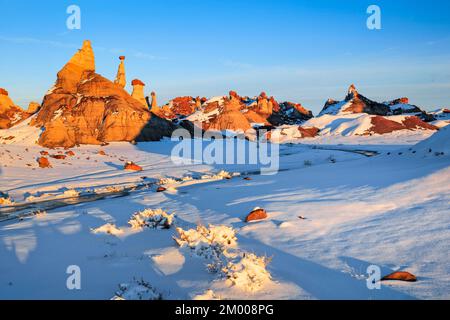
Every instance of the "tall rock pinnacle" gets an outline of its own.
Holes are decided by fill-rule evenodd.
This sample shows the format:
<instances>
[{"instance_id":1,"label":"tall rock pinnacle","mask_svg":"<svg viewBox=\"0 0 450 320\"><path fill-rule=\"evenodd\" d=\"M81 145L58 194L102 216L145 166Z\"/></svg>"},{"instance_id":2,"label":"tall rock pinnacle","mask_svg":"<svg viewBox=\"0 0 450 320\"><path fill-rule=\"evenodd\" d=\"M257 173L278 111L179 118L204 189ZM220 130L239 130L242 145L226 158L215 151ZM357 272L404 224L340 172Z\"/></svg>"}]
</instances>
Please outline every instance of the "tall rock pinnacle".
<instances>
[{"instance_id":1,"label":"tall rock pinnacle","mask_svg":"<svg viewBox=\"0 0 450 320\"><path fill-rule=\"evenodd\" d=\"M119 59L120 59L120 63L118 69L115 81L113 82L119 85L123 88L126 86L126 82L125 67L124 63L125 57L126 56L120 56Z\"/></svg>"},{"instance_id":2,"label":"tall rock pinnacle","mask_svg":"<svg viewBox=\"0 0 450 320\"><path fill-rule=\"evenodd\" d=\"M353 84L349 87L347 95L345 99L347 101L351 100L351 99L359 97L358 96L358 92L354 84Z\"/></svg>"},{"instance_id":3,"label":"tall rock pinnacle","mask_svg":"<svg viewBox=\"0 0 450 320\"><path fill-rule=\"evenodd\" d=\"M145 84L140 80L139 79L135 79L132 81L133 91L131 96L135 99L142 103L143 105L147 107L147 102L145 98L144 92L144 88Z\"/></svg>"},{"instance_id":4,"label":"tall rock pinnacle","mask_svg":"<svg viewBox=\"0 0 450 320\"><path fill-rule=\"evenodd\" d=\"M95 60L94 53L92 49L91 44L89 40L85 40L81 49L76 53L73 56L65 66L58 72L57 79L55 86L59 91L58 93L75 93L77 90L77 85L82 79L87 77L91 73L95 73Z\"/></svg>"},{"instance_id":5,"label":"tall rock pinnacle","mask_svg":"<svg viewBox=\"0 0 450 320\"><path fill-rule=\"evenodd\" d=\"M158 107L156 94L155 92L151 92L151 111L154 113L158 111L159 107Z\"/></svg>"}]
</instances>

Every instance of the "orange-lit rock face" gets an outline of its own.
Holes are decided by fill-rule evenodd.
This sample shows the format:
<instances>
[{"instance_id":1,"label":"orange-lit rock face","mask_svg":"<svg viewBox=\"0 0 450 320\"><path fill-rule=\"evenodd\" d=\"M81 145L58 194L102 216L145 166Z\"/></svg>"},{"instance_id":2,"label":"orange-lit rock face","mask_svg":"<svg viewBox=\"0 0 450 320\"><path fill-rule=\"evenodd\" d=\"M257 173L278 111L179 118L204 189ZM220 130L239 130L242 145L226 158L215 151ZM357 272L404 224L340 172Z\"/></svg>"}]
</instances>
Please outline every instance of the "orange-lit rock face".
<instances>
[{"instance_id":1,"label":"orange-lit rock face","mask_svg":"<svg viewBox=\"0 0 450 320\"><path fill-rule=\"evenodd\" d=\"M215 118L211 119L209 123L204 124L204 128L208 130L223 131L223 130L242 131L244 132L252 128L251 127L250 123L243 113L241 112L242 104L239 99L233 98L229 99L225 98L223 107L221 111Z\"/></svg>"},{"instance_id":2,"label":"orange-lit rock face","mask_svg":"<svg viewBox=\"0 0 450 320\"><path fill-rule=\"evenodd\" d=\"M196 109L197 104L195 99L193 97L189 96L185 96L181 97L177 97L173 99L169 102L169 107L172 113L172 114L186 116L192 114Z\"/></svg>"},{"instance_id":3,"label":"orange-lit rock face","mask_svg":"<svg viewBox=\"0 0 450 320\"><path fill-rule=\"evenodd\" d=\"M9 96L7 90L0 88L0 129L5 129L9 128L14 125L19 123L24 120L28 118L30 115L18 106L16 106Z\"/></svg>"},{"instance_id":4,"label":"orange-lit rock face","mask_svg":"<svg viewBox=\"0 0 450 320\"><path fill-rule=\"evenodd\" d=\"M151 106L150 108L152 112L158 112L159 108L157 101L157 97L155 92L152 92L151 95Z\"/></svg>"},{"instance_id":5,"label":"orange-lit rock face","mask_svg":"<svg viewBox=\"0 0 450 320\"><path fill-rule=\"evenodd\" d=\"M41 106L39 103L35 102L30 102L28 108L26 112L32 115L33 114L34 114L39 111L39 110Z\"/></svg>"},{"instance_id":6,"label":"orange-lit rock face","mask_svg":"<svg viewBox=\"0 0 450 320\"><path fill-rule=\"evenodd\" d=\"M405 97L401 97L403 98L396 99L391 102L392 105L399 104L409 104L409 98Z\"/></svg>"},{"instance_id":7,"label":"orange-lit rock face","mask_svg":"<svg viewBox=\"0 0 450 320\"><path fill-rule=\"evenodd\" d=\"M131 96L138 101L145 107L148 108L147 102L145 98L144 89L145 84L141 81L139 79L135 79L132 81L133 91Z\"/></svg>"},{"instance_id":8,"label":"orange-lit rock face","mask_svg":"<svg viewBox=\"0 0 450 320\"><path fill-rule=\"evenodd\" d=\"M31 124L45 128L38 141L40 145L48 147L72 147L79 144L101 144L105 142L141 140L158 140L163 136L169 136L174 128L172 124L151 114L147 107L141 102L133 98L124 90L109 80L95 73L95 68L93 52L89 42L84 42L83 46L65 66L59 73L55 86L45 97L40 111Z\"/></svg>"},{"instance_id":9,"label":"orange-lit rock face","mask_svg":"<svg viewBox=\"0 0 450 320\"><path fill-rule=\"evenodd\" d=\"M267 212L263 209L259 208L254 210L250 213L247 216L245 220L247 222L262 220L267 218L268 217Z\"/></svg>"},{"instance_id":10,"label":"orange-lit rock face","mask_svg":"<svg viewBox=\"0 0 450 320\"><path fill-rule=\"evenodd\" d=\"M120 59L120 63L118 69L115 81L113 82L124 88L125 88L126 84L126 77L124 61L125 60L125 56L120 56L119 59Z\"/></svg>"}]
</instances>

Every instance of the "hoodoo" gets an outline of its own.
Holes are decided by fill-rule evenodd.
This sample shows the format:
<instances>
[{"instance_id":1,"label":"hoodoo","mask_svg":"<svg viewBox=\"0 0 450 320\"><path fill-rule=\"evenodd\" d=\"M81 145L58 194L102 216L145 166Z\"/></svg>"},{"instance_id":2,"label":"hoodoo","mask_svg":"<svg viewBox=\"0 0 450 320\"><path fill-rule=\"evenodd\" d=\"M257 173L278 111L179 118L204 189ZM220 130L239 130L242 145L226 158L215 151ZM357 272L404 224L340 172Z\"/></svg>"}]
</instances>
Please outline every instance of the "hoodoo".
<instances>
[{"instance_id":1,"label":"hoodoo","mask_svg":"<svg viewBox=\"0 0 450 320\"><path fill-rule=\"evenodd\" d=\"M145 98L144 91L145 84L140 80L139 79L135 79L132 81L133 91L131 96L135 99L140 102L146 107L148 107L147 104L147 102Z\"/></svg>"},{"instance_id":2,"label":"hoodoo","mask_svg":"<svg viewBox=\"0 0 450 320\"><path fill-rule=\"evenodd\" d=\"M157 97L155 92L151 92L151 111L154 113L158 112L159 108L157 102Z\"/></svg>"},{"instance_id":3,"label":"hoodoo","mask_svg":"<svg viewBox=\"0 0 450 320\"><path fill-rule=\"evenodd\" d=\"M119 59L120 59L120 63L118 69L118 70L115 81L113 82L119 85L123 88L125 88L126 84L125 66L124 64L125 56L120 56Z\"/></svg>"}]
</instances>

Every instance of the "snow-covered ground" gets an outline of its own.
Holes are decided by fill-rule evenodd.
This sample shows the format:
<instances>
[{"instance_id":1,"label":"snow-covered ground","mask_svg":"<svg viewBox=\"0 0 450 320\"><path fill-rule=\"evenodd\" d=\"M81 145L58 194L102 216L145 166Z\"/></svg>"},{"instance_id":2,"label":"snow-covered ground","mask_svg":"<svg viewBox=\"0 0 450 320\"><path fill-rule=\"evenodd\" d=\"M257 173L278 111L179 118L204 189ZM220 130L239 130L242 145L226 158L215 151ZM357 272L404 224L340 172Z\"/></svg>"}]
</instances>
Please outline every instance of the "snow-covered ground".
<instances>
[{"instance_id":1,"label":"snow-covered ground","mask_svg":"<svg viewBox=\"0 0 450 320\"><path fill-rule=\"evenodd\" d=\"M75 155L60 160L49 158L53 168L39 169L36 160L44 150L54 155L68 150L48 150L35 145L24 132L15 134L20 141L5 140L0 146L0 191L16 206L29 204L22 212L34 212L42 201L60 203L61 199L72 198L74 202L18 219L0 221L0 299L49 298L69 299L152 298L175 299L220 299L233 298L278 299L450 299L450 154L448 126L429 139L431 132L411 132L380 136L351 137L331 136L300 140L293 144L280 144L280 171L274 175L258 175L258 165L175 165L169 156L176 142L166 141L139 144L113 143L107 146L84 146L72 149ZM366 283L368 265L378 265L384 275L396 270L407 270L418 277L417 283L383 282L380 290L368 290ZM75 264L81 269L81 290L68 290L66 268ZM76 202L80 194L115 193L125 188L127 192L90 202ZM245 224L244 218L255 207L265 208L268 219ZM143 167L141 172L124 171L123 166L128 159ZM368 157L354 151L377 151L378 155ZM166 192L155 192L160 185L166 188ZM5 202L0 211L12 206Z\"/></svg>"}]
</instances>

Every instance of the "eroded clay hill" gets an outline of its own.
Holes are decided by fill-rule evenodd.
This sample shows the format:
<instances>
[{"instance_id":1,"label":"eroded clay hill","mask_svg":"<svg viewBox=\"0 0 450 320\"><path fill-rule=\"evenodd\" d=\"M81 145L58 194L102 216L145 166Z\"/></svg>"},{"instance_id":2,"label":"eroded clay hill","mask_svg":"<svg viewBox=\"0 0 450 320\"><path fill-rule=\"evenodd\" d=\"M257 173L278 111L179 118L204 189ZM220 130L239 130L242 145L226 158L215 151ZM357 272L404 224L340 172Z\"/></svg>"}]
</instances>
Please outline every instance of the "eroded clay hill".
<instances>
[{"instance_id":1,"label":"eroded clay hill","mask_svg":"<svg viewBox=\"0 0 450 320\"><path fill-rule=\"evenodd\" d=\"M174 128L173 124L152 114L147 106L134 98L123 89L122 84L113 82L95 73L95 60L90 41L85 41L82 47L58 73L55 85L45 96L38 116L32 121L31 125L42 127L43 131L38 141L40 145L47 147L71 147L81 144L99 144L116 141L151 141L158 140L165 136L170 136Z\"/></svg>"}]
</instances>

